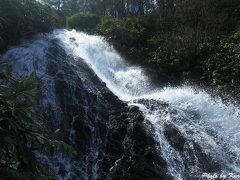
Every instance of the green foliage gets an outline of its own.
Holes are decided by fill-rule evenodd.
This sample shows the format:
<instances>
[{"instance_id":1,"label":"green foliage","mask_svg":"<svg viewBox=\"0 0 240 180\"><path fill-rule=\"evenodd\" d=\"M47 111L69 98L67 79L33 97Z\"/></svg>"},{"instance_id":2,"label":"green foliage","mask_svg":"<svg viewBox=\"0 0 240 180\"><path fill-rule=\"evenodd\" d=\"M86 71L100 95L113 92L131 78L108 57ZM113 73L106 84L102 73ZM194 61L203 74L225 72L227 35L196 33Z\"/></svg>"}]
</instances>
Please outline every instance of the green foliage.
<instances>
[{"instance_id":1,"label":"green foliage","mask_svg":"<svg viewBox=\"0 0 240 180\"><path fill-rule=\"evenodd\" d=\"M193 78L201 76L202 73L201 64L204 59L205 54L203 52L204 49L200 49L199 45L207 40L207 36L201 32L197 30L193 30L192 28L185 26L175 30L174 35L172 32L162 33L158 33L154 35L149 39L147 43L148 43L149 51L147 59L149 64L157 70L157 72L161 72L165 73L170 76L177 80L188 77L192 77Z\"/></svg>"},{"instance_id":2,"label":"green foliage","mask_svg":"<svg viewBox=\"0 0 240 180\"><path fill-rule=\"evenodd\" d=\"M116 38L110 40L119 40L124 43L122 44L131 43L131 45L136 45L138 40L140 40L144 34L145 32L146 34L145 29L142 24L143 23L141 18L125 18L119 19L108 17L104 17L102 20L101 24L97 27L98 31L104 35L105 36L111 38ZM123 36L128 36L124 38Z\"/></svg>"},{"instance_id":3,"label":"green foliage","mask_svg":"<svg viewBox=\"0 0 240 180\"><path fill-rule=\"evenodd\" d=\"M34 0L0 0L0 36L4 40L6 44L12 43L16 43L19 38L35 33L42 32L46 32L51 30L56 27L60 20L59 16L47 5L44 5Z\"/></svg>"},{"instance_id":4,"label":"green foliage","mask_svg":"<svg viewBox=\"0 0 240 180\"><path fill-rule=\"evenodd\" d=\"M225 89L225 90L229 90L235 88L235 89L239 88L240 78L240 30L233 35L231 36L226 36L221 39L220 42L213 51L209 55L206 61L203 66L205 74L211 82L213 84Z\"/></svg>"},{"instance_id":5,"label":"green foliage","mask_svg":"<svg viewBox=\"0 0 240 180\"><path fill-rule=\"evenodd\" d=\"M157 7L153 5L155 4L153 0L122 0L118 1L114 0L91 0L93 1L87 0L41 0L44 2L48 4L52 7L56 9L61 15L66 16L70 16L77 13L93 13L102 16L107 16L105 15L116 17L134 16L147 14L154 10Z\"/></svg>"},{"instance_id":6,"label":"green foliage","mask_svg":"<svg viewBox=\"0 0 240 180\"><path fill-rule=\"evenodd\" d=\"M5 42L4 41L1 37L0 35L0 49L4 48L5 46Z\"/></svg>"},{"instance_id":7,"label":"green foliage","mask_svg":"<svg viewBox=\"0 0 240 180\"><path fill-rule=\"evenodd\" d=\"M69 20L67 16L65 21L66 21L65 25L66 23L65 27L68 31L69 27Z\"/></svg>"},{"instance_id":8,"label":"green foliage","mask_svg":"<svg viewBox=\"0 0 240 180\"><path fill-rule=\"evenodd\" d=\"M134 59L134 62L139 62L144 65L148 65L159 73L165 73L177 79L182 78L184 73L186 78L186 72L188 72L188 78L192 67L200 65L196 60L201 52L198 47L198 44L203 41L203 35L200 31L195 31L190 27L179 27L179 29L175 29L173 35L173 32L164 32L166 33L159 32L158 28L155 29L155 22L157 18L157 14L152 14L148 16L136 18L137 17L129 17L118 19L111 17L104 17L101 23L97 26L96 30L98 34L102 35L116 47L120 52L124 52L124 55L127 55L128 59ZM191 74L195 75L200 73L200 70L196 70Z\"/></svg>"},{"instance_id":9,"label":"green foliage","mask_svg":"<svg viewBox=\"0 0 240 180\"><path fill-rule=\"evenodd\" d=\"M36 112L36 108L33 101L37 96L37 90L39 85L34 78L34 72L28 77L15 78L11 73L9 65L1 63L0 80L0 151L0 170L1 178L10 179L34 179L53 178L54 176L38 162L36 155L36 151L43 153L50 153L50 154L69 151L75 154L75 152L72 148L61 141L54 141L43 128L43 126L39 120L40 118ZM3 67L3 66L5 66L5 71Z\"/></svg>"},{"instance_id":10,"label":"green foliage","mask_svg":"<svg viewBox=\"0 0 240 180\"><path fill-rule=\"evenodd\" d=\"M129 56L129 59L135 59L135 58L137 54L140 56L145 53L146 43L148 37L148 33L146 29L143 24L144 22L143 18L132 18L128 17L119 19L111 17L103 17L101 23L97 25L96 32L101 35L102 35L116 47L119 51L124 52Z\"/></svg>"},{"instance_id":11,"label":"green foliage","mask_svg":"<svg viewBox=\"0 0 240 180\"><path fill-rule=\"evenodd\" d=\"M68 24L70 28L72 28L85 31L90 31L94 29L97 25L98 24L100 23L100 17L94 14L91 14L88 13L84 14L75 14L69 18L68 19Z\"/></svg>"}]
</instances>

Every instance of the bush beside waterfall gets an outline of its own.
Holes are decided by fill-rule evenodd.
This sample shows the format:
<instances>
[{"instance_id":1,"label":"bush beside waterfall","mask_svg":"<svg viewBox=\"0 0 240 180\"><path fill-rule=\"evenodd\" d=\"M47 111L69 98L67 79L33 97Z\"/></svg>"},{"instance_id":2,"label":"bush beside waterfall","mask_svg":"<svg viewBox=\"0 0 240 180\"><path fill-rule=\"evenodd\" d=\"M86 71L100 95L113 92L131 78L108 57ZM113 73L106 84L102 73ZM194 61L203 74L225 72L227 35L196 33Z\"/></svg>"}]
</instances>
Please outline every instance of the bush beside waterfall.
<instances>
[{"instance_id":1,"label":"bush beside waterfall","mask_svg":"<svg viewBox=\"0 0 240 180\"><path fill-rule=\"evenodd\" d=\"M204 71L205 75L209 79L211 83L223 89L228 91L231 90L239 89L240 77L240 31L237 32L230 36L224 36L213 50L209 54L205 62L204 63Z\"/></svg>"},{"instance_id":2,"label":"bush beside waterfall","mask_svg":"<svg viewBox=\"0 0 240 180\"><path fill-rule=\"evenodd\" d=\"M47 5L44 5L34 0L1 0L0 3L0 52L5 48L7 44L16 44L19 39L33 34L43 32L47 32L57 27L61 23L61 19L51 7Z\"/></svg>"},{"instance_id":3,"label":"bush beside waterfall","mask_svg":"<svg viewBox=\"0 0 240 180\"><path fill-rule=\"evenodd\" d=\"M88 14L76 14L74 15L69 18L68 17L68 21L69 27L79 30L84 31L89 31L93 30L96 26L96 25L100 23L100 17L94 14L90 14L86 13Z\"/></svg>"},{"instance_id":4,"label":"bush beside waterfall","mask_svg":"<svg viewBox=\"0 0 240 180\"><path fill-rule=\"evenodd\" d=\"M33 72L30 76L17 78L13 76L8 65L1 63L0 80L1 83L0 88L0 169L1 179L35 179L54 178L55 175L44 165L39 162L36 153L46 153L52 155L55 153L61 153L68 152L75 153L75 151L68 145L61 141L54 140L54 135L49 136L43 125L33 101L37 98L39 83L36 83Z\"/></svg>"}]
</instances>

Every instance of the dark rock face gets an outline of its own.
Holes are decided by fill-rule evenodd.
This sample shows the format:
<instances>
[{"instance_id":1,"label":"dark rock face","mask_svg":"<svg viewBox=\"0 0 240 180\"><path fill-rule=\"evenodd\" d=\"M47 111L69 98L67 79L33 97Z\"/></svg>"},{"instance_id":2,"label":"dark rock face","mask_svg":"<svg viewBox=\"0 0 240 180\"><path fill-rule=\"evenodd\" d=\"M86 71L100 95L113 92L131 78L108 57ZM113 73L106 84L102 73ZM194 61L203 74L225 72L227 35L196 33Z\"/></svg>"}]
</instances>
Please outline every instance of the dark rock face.
<instances>
[{"instance_id":1,"label":"dark rock face","mask_svg":"<svg viewBox=\"0 0 240 180\"><path fill-rule=\"evenodd\" d=\"M12 62L12 64L16 72L30 72L35 70L37 76L42 83L40 91L43 97L37 103L44 122L47 126L50 134L58 128L61 129L57 138L70 144L76 149L78 153L77 157L70 157L65 160L52 159L48 160L59 179L129 179L143 180L150 179L171 179L167 172L166 163L160 156L155 147L155 142L150 131L146 128L144 118L138 107L132 106L130 107L125 103L121 101L107 89L105 83L101 81L83 60L79 58L77 59L66 53L58 44L58 40L54 40L34 41L34 46L31 44L18 48L13 49L4 57L7 59L14 56L14 54L18 54Z\"/></svg>"},{"instance_id":2,"label":"dark rock face","mask_svg":"<svg viewBox=\"0 0 240 180\"><path fill-rule=\"evenodd\" d=\"M110 112L110 116L107 125L107 140L106 147L105 156L103 160L102 168L104 172L98 179L104 179L104 177L108 177L108 179L151 179L172 179L167 173L166 162L160 157L155 147L155 142L151 133L146 128L144 124L144 119L143 115L139 112L138 108L134 106L126 107L128 106L120 106L118 107L113 107Z\"/></svg>"},{"instance_id":3,"label":"dark rock face","mask_svg":"<svg viewBox=\"0 0 240 180\"><path fill-rule=\"evenodd\" d=\"M185 168L186 167L185 171L185 175L186 179L199 179L199 176L201 176L201 173L209 173L220 172L221 169L219 164L216 162L214 162L212 158L208 155L203 152L200 146L196 143L192 141L189 141L186 139L184 137L180 132L174 125L170 124L166 124L164 128L164 133L171 145L173 147L178 151L182 158L184 163ZM198 172L193 172L197 170L193 169L197 168Z\"/></svg>"},{"instance_id":4,"label":"dark rock face","mask_svg":"<svg viewBox=\"0 0 240 180\"><path fill-rule=\"evenodd\" d=\"M138 180L143 179L171 179L167 172L166 163L159 155L155 147L155 142L151 133L145 127L144 122L144 117L136 106L129 107L123 102L122 102L106 88L105 84L99 80L92 70L87 67L87 66L80 58L75 65L79 70L73 69L73 65L67 63L63 65L61 72L54 69L58 65L53 61L49 61L48 65L49 75L54 76L54 86L56 98L61 115L60 128L65 129L62 133L60 137L71 137L64 140L72 144L80 156L75 158L78 161L86 161L81 155L87 155L89 166L87 172L89 179L94 179L93 173L98 173L98 179L134 179ZM84 80L76 75L76 72L82 72L86 78ZM93 157L89 156L92 149L99 155ZM68 57L64 55L60 55L72 63L72 57ZM62 52L55 46L51 51ZM74 172L78 177L81 176L81 172ZM67 129L72 129L76 133L72 134ZM99 167L93 172L94 165ZM50 127L55 127L52 123ZM55 117L49 117L50 120ZM52 53L56 58L56 54Z\"/></svg>"}]
</instances>

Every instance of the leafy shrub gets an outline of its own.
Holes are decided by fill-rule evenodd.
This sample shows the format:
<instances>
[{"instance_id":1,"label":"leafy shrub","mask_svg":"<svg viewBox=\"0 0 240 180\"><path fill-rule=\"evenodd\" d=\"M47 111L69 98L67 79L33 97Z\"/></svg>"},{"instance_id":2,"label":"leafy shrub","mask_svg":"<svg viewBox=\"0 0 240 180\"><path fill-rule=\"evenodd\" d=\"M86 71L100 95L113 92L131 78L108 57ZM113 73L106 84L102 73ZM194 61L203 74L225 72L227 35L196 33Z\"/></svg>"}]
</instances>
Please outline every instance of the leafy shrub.
<instances>
[{"instance_id":1,"label":"leafy shrub","mask_svg":"<svg viewBox=\"0 0 240 180\"><path fill-rule=\"evenodd\" d=\"M5 44L4 40L1 38L1 35L0 38L0 49L3 48L4 48Z\"/></svg>"},{"instance_id":2,"label":"leafy shrub","mask_svg":"<svg viewBox=\"0 0 240 180\"><path fill-rule=\"evenodd\" d=\"M0 37L2 37L6 44L11 43L16 43L16 41L22 37L36 33L41 32L46 32L51 30L56 27L60 20L59 16L54 12L54 10L47 5L44 5L34 0L0 0Z\"/></svg>"},{"instance_id":3,"label":"leafy shrub","mask_svg":"<svg viewBox=\"0 0 240 180\"><path fill-rule=\"evenodd\" d=\"M6 179L42 179L45 177L55 177L38 162L35 152L47 152L52 154L59 151L61 152L68 151L75 153L72 148L61 141L54 141L47 133L43 128L43 126L39 120L40 118L36 113L36 108L33 101L36 97L39 84L34 79L34 72L28 77L24 77L16 78L11 74L9 66L5 65L6 66L5 70L0 70L0 143L0 170L1 178ZM1 69L3 69L3 64L1 64Z\"/></svg>"},{"instance_id":4,"label":"leafy shrub","mask_svg":"<svg viewBox=\"0 0 240 180\"><path fill-rule=\"evenodd\" d=\"M221 39L220 42L209 56L204 64L204 70L205 74L209 79L211 83L215 85L220 86L226 89L238 88L239 87L240 79L240 30L233 35L231 36L226 36Z\"/></svg>"},{"instance_id":5,"label":"leafy shrub","mask_svg":"<svg viewBox=\"0 0 240 180\"><path fill-rule=\"evenodd\" d=\"M86 13L87 14L75 14L69 18L68 19L68 24L70 28L73 28L78 30L89 31L93 30L97 25L98 24L100 23L100 17L94 14L90 14Z\"/></svg>"},{"instance_id":6,"label":"leafy shrub","mask_svg":"<svg viewBox=\"0 0 240 180\"><path fill-rule=\"evenodd\" d=\"M111 17L103 17L101 22L96 28L96 32L101 35L102 35L110 42L115 46L115 48L121 52L124 52L123 55L127 55L129 59L133 59L141 61L141 58L135 58L137 57L141 57L141 55L145 53L146 42L148 37L148 33L143 25L143 18L135 18L137 17L131 18L127 17L119 19Z\"/></svg>"}]
</instances>

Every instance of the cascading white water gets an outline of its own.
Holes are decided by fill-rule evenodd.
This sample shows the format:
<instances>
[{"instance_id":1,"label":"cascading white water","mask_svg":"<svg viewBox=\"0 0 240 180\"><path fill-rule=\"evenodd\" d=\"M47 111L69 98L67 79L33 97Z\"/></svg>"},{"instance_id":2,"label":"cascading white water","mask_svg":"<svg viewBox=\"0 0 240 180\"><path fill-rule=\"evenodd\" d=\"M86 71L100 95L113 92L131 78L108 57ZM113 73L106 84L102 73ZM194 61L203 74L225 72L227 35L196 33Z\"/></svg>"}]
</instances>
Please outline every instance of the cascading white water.
<instances>
[{"instance_id":1,"label":"cascading white water","mask_svg":"<svg viewBox=\"0 0 240 180\"><path fill-rule=\"evenodd\" d=\"M203 153L208 155L221 166L221 173L240 173L240 120L239 116L240 110L236 107L230 104L226 105L219 100L214 100L205 92L201 90L197 92L190 87L186 86L175 88L166 87L160 90L154 89L146 73L139 67L129 66L108 43L105 42L102 37L88 35L80 32L63 30L56 30L48 36L53 36L60 40L61 46L70 54L74 56L83 58L95 72L102 81L104 81L109 89L122 100L127 101L131 104L137 105L144 114L146 119L150 121L154 126L155 130L155 138L159 143L160 149L164 158L167 162L169 171L175 179L184 179L185 166L181 156L170 144L164 134L164 124L173 124L184 137L189 144L190 149L193 143L197 143L201 148ZM169 104L168 111L162 109L162 108L150 103L151 109L144 104L138 102L139 99L163 101ZM198 171L197 162L188 171L191 173ZM169 113L174 110L176 113Z\"/></svg>"},{"instance_id":2,"label":"cascading white water","mask_svg":"<svg viewBox=\"0 0 240 180\"><path fill-rule=\"evenodd\" d=\"M52 34L49 35L61 40L61 44L64 49L66 49L68 54L80 57L85 60L98 76L101 79L106 83L108 88L122 100L127 100L136 98L144 94L148 91L151 84L147 77L142 70L138 67L132 67L127 64L108 43L104 41L102 37L98 36L91 36L81 32L62 30L57 30Z\"/></svg>"}]
</instances>

